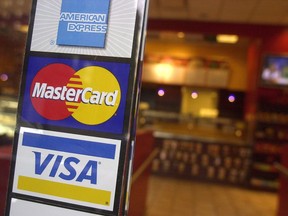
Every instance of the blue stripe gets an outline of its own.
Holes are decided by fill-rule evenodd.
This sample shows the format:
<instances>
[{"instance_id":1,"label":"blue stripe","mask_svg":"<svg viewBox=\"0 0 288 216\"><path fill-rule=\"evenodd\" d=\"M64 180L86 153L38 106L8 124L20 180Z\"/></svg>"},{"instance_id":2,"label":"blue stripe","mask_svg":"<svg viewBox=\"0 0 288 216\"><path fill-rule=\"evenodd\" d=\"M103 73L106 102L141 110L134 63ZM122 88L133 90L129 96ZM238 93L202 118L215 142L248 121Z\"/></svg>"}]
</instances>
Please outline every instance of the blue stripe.
<instances>
[{"instance_id":1,"label":"blue stripe","mask_svg":"<svg viewBox=\"0 0 288 216\"><path fill-rule=\"evenodd\" d=\"M40 134L36 134L24 132L23 139L23 146L26 146L58 151L70 153L99 157L111 159L115 159L115 152L116 146L113 144L108 144L83 140L79 140L60 137L56 137L47 135Z\"/></svg>"}]
</instances>

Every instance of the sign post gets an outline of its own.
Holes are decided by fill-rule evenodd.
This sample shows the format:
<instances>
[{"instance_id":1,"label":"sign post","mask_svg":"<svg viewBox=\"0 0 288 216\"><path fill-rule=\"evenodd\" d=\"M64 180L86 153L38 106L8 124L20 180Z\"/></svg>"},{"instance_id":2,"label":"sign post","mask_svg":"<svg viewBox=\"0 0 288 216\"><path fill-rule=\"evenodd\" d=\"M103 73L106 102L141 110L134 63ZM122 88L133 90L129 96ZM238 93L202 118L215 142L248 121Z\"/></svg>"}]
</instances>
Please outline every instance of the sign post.
<instances>
[{"instance_id":1,"label":"sign post","mask_svg":"<svg viewBox=\"0 0 288 216\"><path fill-rule=\"evenodd\" d=\"M30 216L44 216L57 215L61 216L126 215L128 183L131 173L131 161L135 136L135 125L138 102L143 55L148 4L148 0L33 0L32 12L24 61L21 88L13 150L13 156L7 200L6 216L21 216L26 214Z\"/></svg>"}]
</instances>

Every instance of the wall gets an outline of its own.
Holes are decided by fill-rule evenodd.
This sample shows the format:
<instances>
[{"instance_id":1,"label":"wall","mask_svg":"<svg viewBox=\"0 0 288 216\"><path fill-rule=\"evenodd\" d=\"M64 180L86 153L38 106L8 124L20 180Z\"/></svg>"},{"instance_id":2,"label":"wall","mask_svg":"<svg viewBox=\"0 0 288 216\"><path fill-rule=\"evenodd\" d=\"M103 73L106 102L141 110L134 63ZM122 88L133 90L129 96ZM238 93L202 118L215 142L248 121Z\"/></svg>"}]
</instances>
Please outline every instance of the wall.
<instances>
[{"instance_id":1,"label":"wall","mask_svg":"<svg viewBox=\"0 0 288 216\"><path fill-rule=\"evenodd\" d=\"M233 90L245 91L247 88L247 56L248 42L246 41L242 42L238 45L220 45L212 42L208 43L199 41L200 42L186 42L183 40L165 40L165 38L161 38L161 40L151 39L150 40L148 36L146 44L146 55L159 55L176 57L180 58L201 57L213 60L220 61L225 61L229 63L231 68L231 73L228 84L227 88ZM145 73L145 64L144 66L143 73Z\"/></svg>"},{"instance_id":2,"label":"wall","mask_svg":"<svg viewBox=\"0 0 288 216\"><path fill-rule=\"evenodd\" d=\"M20 84L20 77L22 69L23 57L24 52L25 36L19 33L11 33L8 32L4 33L0 33L0 74L7 74L9 77L7 81L0 78L0 93L12 95L18 95L18 88Z\"/></svg>"},{"instance_id":3,"label":"wall","mask_svg":"<svg viewBox=\"0 0 288 216\"><path fill-rule=\"evenodd\" d=\"M191 93L191 92L196 89L189 88L182 88L182 96L181 113L186 114L191 114L194 116L210 117L214 117L218 115L217 109L218 97L217 92L212 90L207 89L198 89L196 90L197 94L197 98L193 99L192 100Z\"/></svg>"},{"instance_id":4,"label":"wall","mask_svg":"<svg viewBox=\"0 0 288 216\"><path fill-rule=\"evenodd\" d=\"M267 53L278 54L287 54L288 56L288 31L287 29L283 27L284 28L277 31L276 31L268 37L264 37L263 41L262 52L263 54Z\"/></svg>"},{"instance_id":5,"label":"wall","mask_svg":"<svg viewBox=\"0 0 288 216\"><path fill-rule=\"evenodd\" d=\"M222 51L227 49L221 48L221 54L232 59L231 64L233 64L233 73L228 88L239 90L246 90L245 117L246 119L253 120L257 107L257 92L258 88L257 83L259 70L259 66L261 62L261 57L266 53L274 53L288 54L288 29L284 26L280 26L248 24L227 23L209 22L202 22L183 20L165 20L149 19L148 24L148 30L153 31L162 31L181 32L206 35L225 34L236 34L242 37L249 38L250 40L248 47L246 45L242 46L243 49L235 47L230 54L225 51L222 54ZM163 53L174 53L174 54L187 56L189 54L193 54L197 53L202 54L202 51L210 55L215 56L214 49L212 46L207 47L200 51L193 44L193 47L197 50L191 51L193 48L173 43L173 49L164 43L158 45L162 47L160 48L153 42L147 41L147 52L151 53L154 50ZM244 51L247 47L247 53ZM180 52L179 50L185 50Z\"/></svg>"}]
</instances>

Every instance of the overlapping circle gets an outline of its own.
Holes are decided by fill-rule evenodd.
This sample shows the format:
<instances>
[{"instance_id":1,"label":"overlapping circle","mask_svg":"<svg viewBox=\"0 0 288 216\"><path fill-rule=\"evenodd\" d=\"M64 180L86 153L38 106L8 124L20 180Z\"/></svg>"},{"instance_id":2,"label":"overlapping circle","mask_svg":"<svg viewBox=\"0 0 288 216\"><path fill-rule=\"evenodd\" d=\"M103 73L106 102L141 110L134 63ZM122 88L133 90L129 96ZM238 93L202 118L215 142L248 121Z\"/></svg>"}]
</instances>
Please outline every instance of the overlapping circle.
<instances>
[{"instance_id":1,"label":"overlapping circle","mask_svg":"<svg viewBox=\"0 0 288 216\"><path fill-rule=\"evenodd\" d=\"M107 121L115 114L120 104L121 98L121 89L117 78L108 70L99 66L89 66L76 71L71 67L64 64L56 63L45 66L37 73L32 82L30 90L30 96L32 104L36 111L43 117L50 120L63 120L71 116L79 122L88 125L96 125Z\"/></svg>"}]
</instances>

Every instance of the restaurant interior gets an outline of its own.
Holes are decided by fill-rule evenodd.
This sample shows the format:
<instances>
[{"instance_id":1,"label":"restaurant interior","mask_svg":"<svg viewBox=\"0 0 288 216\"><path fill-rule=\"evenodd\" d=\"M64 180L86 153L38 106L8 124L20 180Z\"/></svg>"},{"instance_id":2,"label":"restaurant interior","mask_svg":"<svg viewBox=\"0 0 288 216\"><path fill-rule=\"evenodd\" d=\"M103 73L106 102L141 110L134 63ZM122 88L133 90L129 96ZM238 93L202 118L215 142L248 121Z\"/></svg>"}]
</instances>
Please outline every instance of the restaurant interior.
<instances>
[{"instance_id":1,"label":"restaurant interior","mask_svg":"<svg viewBox=\"0 0 288 216\"><path fill-rule=\"evenodd\" d=\"M238 216L288 216L288 19L288 2L284 0L202 0L150 0L145 49L142 73L142 81L138 115L134 169L132 181L129 215L142 216L192 216L221 216L225 215ZM0 165L0 216L4 212L16 117L24 53L32 0L1 0L0 5ZM272 64L276 64L278 75L272 78L267 75Z\"/></svg>"}]
</instances>

